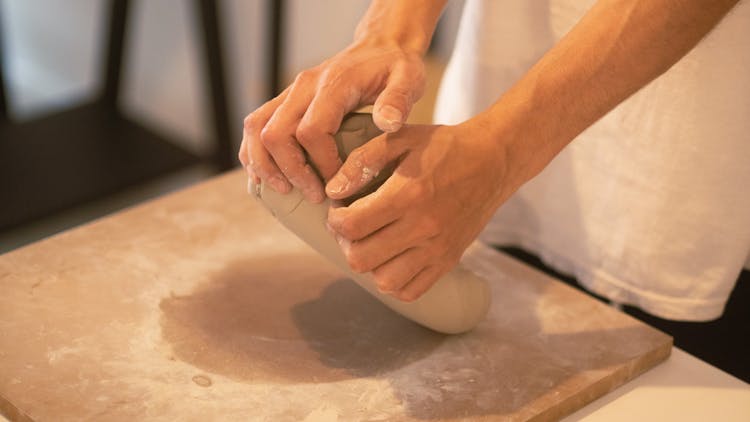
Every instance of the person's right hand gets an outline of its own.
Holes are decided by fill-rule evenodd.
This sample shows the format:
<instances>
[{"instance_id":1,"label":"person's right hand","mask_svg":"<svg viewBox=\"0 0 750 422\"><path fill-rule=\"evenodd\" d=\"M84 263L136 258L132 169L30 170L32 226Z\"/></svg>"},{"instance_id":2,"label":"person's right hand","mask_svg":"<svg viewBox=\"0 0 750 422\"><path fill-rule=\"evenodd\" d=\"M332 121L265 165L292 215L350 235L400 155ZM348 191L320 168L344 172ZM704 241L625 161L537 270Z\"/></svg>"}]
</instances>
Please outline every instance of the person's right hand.
<instances>
[{"instance_id":1,"label":"person's right hand","mask_svg":"<svg viewBox=\"0 0 750 422\"><path fill-rule=\"evenodd\" d=\"M342 163L333 137L346 114L364 105L373 105L373 118L376 125L385 132L395 132L403 125L414 103L423 93L425 81L424 65L421 52L405 49L394 43L366 41L356 43L316 67L301 72L286 90L245 117L242 144L239 153L239 159L247 170L250 178L258 184L262 179L278 192L287 193L293 186L299 188L309 202L319 203L325 198L324 185L337 171Z\"/></svg>"}]
</instances>

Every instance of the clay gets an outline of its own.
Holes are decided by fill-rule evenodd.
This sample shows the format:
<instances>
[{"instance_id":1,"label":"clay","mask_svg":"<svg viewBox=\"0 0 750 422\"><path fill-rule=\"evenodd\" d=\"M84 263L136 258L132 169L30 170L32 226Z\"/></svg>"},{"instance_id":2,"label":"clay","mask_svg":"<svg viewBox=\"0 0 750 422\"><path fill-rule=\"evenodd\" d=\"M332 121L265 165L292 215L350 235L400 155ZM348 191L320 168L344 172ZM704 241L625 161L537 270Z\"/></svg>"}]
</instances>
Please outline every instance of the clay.
<instances>
[{"instance_id":1,"label":"clay","mask_svg":"<svg viewBox=\"0 0 750 422\"><path fill-rule=\"evenodd\" d=\"M260 201L281 223L324 256L335 264L360 286L394 311L424 326L439 332L453 334L469 331L482 321L488 310L490 302L490 293L487 281L466 269L460 264L435 283L428 291L415 301L407 303L385 294L379 292L370 273L364 274L355 273L350 268L336 241L325 227L330 200L316 205L305 201L303 195L296 189L287 194L281 194L262 183L253 187L254 194ZM347 116L335 138L343 159L356 148L381 133L374 124L370 114L352 114ZM369 192L376 189L391 173L383 170L363 192Z\"/></svg>"}]
</instances>

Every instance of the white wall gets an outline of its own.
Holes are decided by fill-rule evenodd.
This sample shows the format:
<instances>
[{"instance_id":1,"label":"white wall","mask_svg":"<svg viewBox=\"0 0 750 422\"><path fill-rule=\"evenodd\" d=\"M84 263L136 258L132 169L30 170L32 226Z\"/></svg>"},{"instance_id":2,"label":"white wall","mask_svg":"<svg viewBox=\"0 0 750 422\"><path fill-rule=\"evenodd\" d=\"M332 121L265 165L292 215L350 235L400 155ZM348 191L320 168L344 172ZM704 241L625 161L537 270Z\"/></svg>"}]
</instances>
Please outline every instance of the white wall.
<instances>
[{"instance_id":1,"label":"white wall","mask_svg":"<svg viewBox=\"0 0 750 422\"><path fill-rule=\"evenodd\" d=\"M18 117L29 117L86 97L93 91L99 70L95 62L98 58L94 53L100 42L99 36L103 22L104 3L100 0L1 0L0 5L3 32L2 37L4 52L3 64L8 84L7 88L13 114Z\"/></svg>"},{"instance_id":2,"label":"white wall","mask_svg":"<svg viewBox=\"0 0 750 422\"><path fill-rule=\"evenodd\" d=\"M0 0L4 30L5 58L13 116L26 118L93 97L100 83L99 52L106 47L107 0ZM123 107L128 114L155 129L183 139L186 147L199 151L207 149L210 130L206 116L210 106L203 88L204 69L200 67L202 53L199 23L189 0L135 0L131 12L127 56L128 67L124 70ZM242 118L260 104L265 93L264 73L266 17L264 0L219 0L224 26L224 52L229 93L232 102L235 142L239 144ZM370 2L366 0L289 0L286 17L286 38L285 77L289 80L300 70L316 64L339 50L350 42L357 22ZM446 17L448 29L455 26L461 2L452 2Z\"/></svg>"}]
</instances>

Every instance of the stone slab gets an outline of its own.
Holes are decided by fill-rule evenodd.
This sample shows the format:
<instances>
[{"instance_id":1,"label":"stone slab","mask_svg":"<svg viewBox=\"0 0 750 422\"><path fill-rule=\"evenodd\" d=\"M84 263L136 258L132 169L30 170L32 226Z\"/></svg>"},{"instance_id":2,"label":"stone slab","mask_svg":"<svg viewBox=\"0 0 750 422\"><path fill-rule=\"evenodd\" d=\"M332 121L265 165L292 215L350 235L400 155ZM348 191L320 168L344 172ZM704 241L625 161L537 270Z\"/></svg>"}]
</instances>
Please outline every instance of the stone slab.
<instances>
[{"instance_id":1,"label":"stone slab","mask_svg":"<svg viewBox=\"0 0 750 422\"><path fill-rule=\"evenodd\" d=\"M496 251L476 243L462 261L491 282L494 300L488 318L469 334L448 337L427 330L389 311L274 221L266 212L247 196L244 173L237 171L0 256L0 411L11 420L54 421L103 420L373 421L398 420L556 420L601 396L669 357L672 338Z\"/></svg>"}]
</instances>

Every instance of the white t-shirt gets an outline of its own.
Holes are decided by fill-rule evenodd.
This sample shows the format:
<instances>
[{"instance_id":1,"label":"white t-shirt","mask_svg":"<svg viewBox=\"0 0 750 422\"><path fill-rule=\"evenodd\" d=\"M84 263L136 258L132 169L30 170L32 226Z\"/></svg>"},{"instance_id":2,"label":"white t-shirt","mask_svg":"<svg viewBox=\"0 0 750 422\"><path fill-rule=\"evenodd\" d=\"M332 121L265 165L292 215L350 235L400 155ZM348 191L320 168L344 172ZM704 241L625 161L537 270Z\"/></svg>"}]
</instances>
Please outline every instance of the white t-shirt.
<instances>
[{"instance_id":1,"label":"white t-shirt","mask_svg":"<svg viewBox=\"0 0 750 422\"><path fill-rule=\"evenodd\" d=\"M621 303L632 304L660 317L679 320L709 320L720 316L738 275L750 254L750 2L740 2L697 47L667 72L593 125L564 149L542 173L521 188L497 213L480 237L489 244L517 244L540 255L552 267L575 276L587 289ZM560 0L491 1L467 0L453 55L445 75L437 103L436 122L446 124L463 122L489 106L578 21L594 1Z\"/></svg>"}]
</instances>

